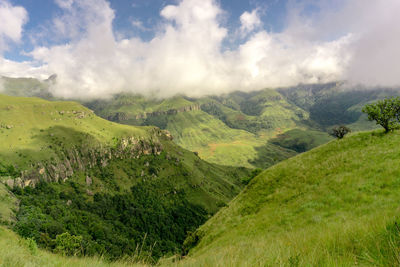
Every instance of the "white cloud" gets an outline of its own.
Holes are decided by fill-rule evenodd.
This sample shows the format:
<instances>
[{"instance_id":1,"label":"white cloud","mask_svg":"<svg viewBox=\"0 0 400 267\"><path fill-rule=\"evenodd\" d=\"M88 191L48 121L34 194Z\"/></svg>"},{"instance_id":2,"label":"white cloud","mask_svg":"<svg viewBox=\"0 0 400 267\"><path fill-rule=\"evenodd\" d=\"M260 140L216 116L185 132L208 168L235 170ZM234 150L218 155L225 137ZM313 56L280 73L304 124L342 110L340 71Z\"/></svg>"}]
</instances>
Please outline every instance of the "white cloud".
<instances>
[{"instance_id":1,"label":"white cloud","mask_svg":"<svg viewBox=\"0 0 400 267\"><path fill-rule=\"evenodd\" d=\"M54 20L54 30L61 39L66 38L70 40L67 44L36 48L31 54L37 62L43 62L41 66L34 68L28 63L19 63L13 67L12 62L0 63L0 74L14 71L34 75L58 73L58 83L53 89L56 96L90 98L107 97L118 92L131 92L166 97L181 93L191 96L227 93L235 90L250 91L267 87L290 86L300 83L326 82L342 79L346 79L369 84L393 85L400 84L400 60L399 56L400 38L399 22L400 2L396 0L377 0L366 5L364 0L341 0L343 5L333 8L327 0L316 1L321 11L306 17L301 6L289 6L287 26L281 33L273 33L263 29L256 9L240 16L241 28L247 35L236 48L228 50L223 48L223 41L230 36L220 20L224 12L214 0L183 0L176 4L164 7L161 11L162 22L152 40L144 41L139 38L123 39L115 38L112 24L115 14L106 0L58 0L60 7L64 9L64 15Z\"/></svg>"},{"instance_id":2,"label":"white cloud","mask_svg":"<svg viewBox=\"0 0 400 267\"><path fill-rule=\"evenodd\" d=\"M75 0L55 0L56 4L60 7L64 9L71 9L73 4Z\"/></svg>"},{"instance_id":3,"label":"white cloud","mask_svg":"<svg viewBox=\"0 0 400 267\"><path fill-rule=\"evenodd\" d=\"M262 22L259 16L259 11L258 9L254 9L251 13L247 11L243 13L240 17L241 26L240 30L242 34L243 35L244 35L253 31L262 25Z\"/></svg>"},{"instance_id":4,"label":"white cloud","mask_svg":"<svg viewBox=\"0 0 400 267\"><path fill-rule=\"evenodd\" d=\"M27 22L28 18L27 12L23 7L11 5L7 0L2 0L0 3L0 54L5 51L8 47L7 43L11 41L14 42L19 42L21 38L22 34L22 26Z\"/></svg>"},{"instance_id":5,"label":"white cloud","mask_svg":"<svg viewBox=\"0 0 400 267\"><path fill-rule=\"evenodd\" d=\"M341 47L348 41L347 37L339 40L328 42L309 42L299 45L293 45L292 40L285 34L272 34L262 30L256 31L235 50L223 50L222 44L228 33L227 29L221 26L220 16L224 11L212 0L183 0L179 4L166 6L160 13L164 21L162 28L151 41L145 42L137 38L116 40L113 34L112 25L114 14L106 1L77 1L66 12L68 20L61 19L60 27L75 28L68 23L73 19L80 27L77 34L64 33L67 37L75 36L68 45L36 48L32 53L35 59L42 61L46 64L50 72L58 74L58 83L54 90L57 96L72 97L80 96L85 98L106 97L121 91L132 92L166 97L181 93L193 96L225 93L235 90L249 91L271 86L293 85L300 82L309 82L328 81L339 78L343 71L339 65L344 62ZM259 22L255 20L243 19L248 31L255 30ZM77 15L76 9L85 13ZM258 14L254 11L248 14ZM103 8L96 8L99 4Z\"/></svg>"},{"instance_id":6,"label":"white cloud","mask_svg":"<svg viewBox=\"0 0 400 267\"><path fill-rule=\"evenodd\" d=\"M133 27L138 29L142 31L149 31L152 30L144 26L143 22L141 20L137 19L133 19L131 22L131 23Z\"/></svg>"},{"instance_id":7,"label":"white cloud","mask_svg":"<svg viewBox=\"0 0 400 267\"><path fill-rule=\"evenodd\" d=\"M350 48L352 58L346 73L346 78L362 83L374 86L377 85L396 86L400 86L400 1L396 0L377 0L369 2L366 6L365 1L358 0L349 2L345 15L338 18L347 21L352 20L351 11L357 11L362 15L358 18L359 22L355 26L354 30L358 33L358 37Z\"/></svg>"},{"instance_id":8,"label":"white cloud","mask_svg":"<svg viewBox=\"0 0 400 267\"><path fill-rule=\"evenodd\" d=\"M0 57L0 76L12 77L16 78L21 77L34 77L40 79L44 79L48 77L49 69L48 71L47 66L37 65L36 65L32 62L28 61L22 62L17 62L5 59Z\"/></svg>"}]
</instances>

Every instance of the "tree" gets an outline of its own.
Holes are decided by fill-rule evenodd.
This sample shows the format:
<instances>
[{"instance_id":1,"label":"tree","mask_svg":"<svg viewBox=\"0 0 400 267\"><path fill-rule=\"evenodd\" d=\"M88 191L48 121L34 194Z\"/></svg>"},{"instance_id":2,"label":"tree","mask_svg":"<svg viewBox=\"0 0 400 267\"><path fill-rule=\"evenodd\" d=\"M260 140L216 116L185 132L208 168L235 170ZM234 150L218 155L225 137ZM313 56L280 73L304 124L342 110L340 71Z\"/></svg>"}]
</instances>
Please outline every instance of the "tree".
<instances>
[{"instance_id":1,"label":"tree","mask_svg":"<svg viewBox=\"0 0 400 267\"><path fill-rule=\"evenodd\" d=\"M352 131L347 127L342 125L343 126L338 126L331 129L330 135L331 135L339 139L341 139L348 133Z\"/></svg>"},{"instance_id":2,"label":"tree","mask_svg":"<svg viewBox=\"0 0 400 267\"><path fill-rule=\"evenodd\" d=\"M400 97L391 97L393 98L388 98L378 101L374 103L368 104L361 110L367 114L370 121L376 121L376 124L380 125L385 129L385 133L392 131L397 128L398 128L398 124L400 119Z\"/></svg>"}]
</instances>

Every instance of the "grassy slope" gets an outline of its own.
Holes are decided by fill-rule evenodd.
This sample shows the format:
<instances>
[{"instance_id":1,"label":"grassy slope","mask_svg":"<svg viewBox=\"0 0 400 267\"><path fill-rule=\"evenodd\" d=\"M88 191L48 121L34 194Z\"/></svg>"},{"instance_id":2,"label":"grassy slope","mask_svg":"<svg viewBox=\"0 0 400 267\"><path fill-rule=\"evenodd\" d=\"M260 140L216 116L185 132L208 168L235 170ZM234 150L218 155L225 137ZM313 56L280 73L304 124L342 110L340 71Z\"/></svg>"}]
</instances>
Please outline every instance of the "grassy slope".
<instances>
[{"instance_id":1,"label":"grassy slope","mask_svg":"<svg viewBox=\"0 0 400 267\"><path fill-rule=\"evenodd\" d=\"M147 138L150 127L134 127L113 123L100 118L96 116L88 109L75 102L51 102L36 98L11 97L11 96L0 95L0 162L17 165L20 169L28 168L33 161L37 161L49 159L55 155L54 150L48 146L50 140L54 137L59 137L64 140L65 145L72 145L82 141L87 142L87 145L92 145L93 139L105 145L112 145L115 139L127 136L141 137Z\"/></svg>"},{"instance_id":2,"label":"grassy slope","mask_svg":"<svg viewBox=\"0 0 400 267\"><path fill-rule=\"evenodd\" d=\"M174 137L175 142L181 146L193 151L197 151L202 159L215 163L225 165L237 166L254 167L250 162L257 157L256 148L264 145L266 140L253 134L243 130L235 129L230 128L221 121L202 111L193 111L189 112L180 113L169 118L167 128ZM293 152L272 145L268 148L275 152L283 158L293 155ZM267 167L272 165L274 161L265 161L260 167Z\"/></svg>"},{"instance_id":3,"label":"grassy slope","mask_svg":"<svg viewBox=\"0 0 400 267\"><path fill-rule=\"evenodd\" d=\"M190 253L190 257L181 263L186 266L270 266L274 265L289 266L332 266L379 265L391 266L400 264L398 254L400 246L398 227L391 227L398 214L400 199L400 170L398 162L400 158L400 132L383 135L380 131L355 134L342 140L335 141L275 165L256 177L242 193L198 230L198 234L203 237L198 245Z\"/></svg>"}]
</instances>

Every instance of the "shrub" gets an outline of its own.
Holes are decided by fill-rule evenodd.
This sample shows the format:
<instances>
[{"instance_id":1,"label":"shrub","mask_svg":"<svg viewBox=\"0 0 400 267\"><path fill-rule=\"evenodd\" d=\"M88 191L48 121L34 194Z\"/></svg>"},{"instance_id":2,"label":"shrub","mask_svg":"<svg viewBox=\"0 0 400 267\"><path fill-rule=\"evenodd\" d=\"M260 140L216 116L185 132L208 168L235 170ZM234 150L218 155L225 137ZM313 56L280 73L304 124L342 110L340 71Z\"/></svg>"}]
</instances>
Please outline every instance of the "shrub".
<instances>
[{"instance_id":1,"label":"shrub","mask_svg":"<svg viewBox=\"0 0 400 267\"><path fill-rule=\"evenodd\" d=\"M363 112L367 114L370 121L376 121L376 124L378 124L384 128L386 133L395 129L398 128L398 125L400 117L400 97L391 97L393 98L388 98L381 100L371 104L367 104L362 110Z\"/></svg>"},{"instance_id":2,"label":"shrub","mask_svg":"<svg viewBox=\"0 0 400 267\"><path fill-rule=\"evenodd\" d=\"M33 238L27 238L26 241L26 243L31 254L33 255L37 255L37 253L38 249L37 244Z\"/></svg>"},{"instance_id":3,"label":"shrub","mask_svg":"<svg viewBox=\"0 0 400 267\"><path fill-rule=\"evenodd\" d=\"M343 126L338 126L331 129L330 135L331 135L339 139L341 139L348 133L352 131L347 127L342 125Z\"/></svg>"},{"instance_id":4,"label":"shrub","mask_svg":"<svg viewBox=\"0 0 400 267\"><path fill-rule=\"evenodd\" d=\"M56 246L55 251L64 255L69 256L74 256L81 255L83 250L82 246L82 242L83 240L82 236L76 236L72 235L67 232L56 236Z\"/></svg>"}]
</instances>

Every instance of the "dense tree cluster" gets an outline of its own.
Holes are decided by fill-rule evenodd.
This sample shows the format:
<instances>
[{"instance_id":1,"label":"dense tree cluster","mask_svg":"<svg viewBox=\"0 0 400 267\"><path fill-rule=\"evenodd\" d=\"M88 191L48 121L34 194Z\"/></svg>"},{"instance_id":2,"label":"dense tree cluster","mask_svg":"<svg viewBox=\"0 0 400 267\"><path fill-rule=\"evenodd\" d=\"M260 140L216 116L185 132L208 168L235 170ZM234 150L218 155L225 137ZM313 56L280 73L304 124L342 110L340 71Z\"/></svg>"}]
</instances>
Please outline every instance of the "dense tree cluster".
<instances>
[{"instance_id":1,"label":"dense tree cluster","mask_svg":"<svg viewBox=\"0 0 400 267\"><path fill-rule=\"evenodd\" d=\"M117 194L96 193L91 200L80 187L72 181L62 186L57 184L41 183L36 188L14 189L14 193L22 200L17 216L18 220L14 229L23 237L32 238L42 247L68 255L103 255L111 259L117 259L125 255L138 256L140 247L140 256L149 259L156 259L168 253L179 253L187 232L195 230L197 226L205 222L207 214L204 209L188 202L183 191L171 189L169 194L160 194L155 188L155 184L151 182L141 182L131 188L129 192Z\"/></svg>"}]
</instances>

